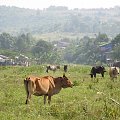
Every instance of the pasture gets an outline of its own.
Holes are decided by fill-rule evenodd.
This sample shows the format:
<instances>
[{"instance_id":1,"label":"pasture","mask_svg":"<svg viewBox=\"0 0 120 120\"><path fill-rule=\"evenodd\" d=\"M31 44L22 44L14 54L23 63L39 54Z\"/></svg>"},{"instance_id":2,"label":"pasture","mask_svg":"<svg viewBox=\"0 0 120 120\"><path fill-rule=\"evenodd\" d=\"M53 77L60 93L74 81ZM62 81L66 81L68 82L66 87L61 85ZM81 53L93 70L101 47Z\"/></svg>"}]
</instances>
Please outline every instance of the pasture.
<instances>
[{"instance_id":1,"label":"pasture","mask_svg":"<svg viewBox=\"0 0 120 120\"><path fill-rule=\"evenodd\" d=\"M30 102L30 104L26 105L25 102L26 98L26 94L23 82L25 78L29 75L34 75L41 76L50 75L55 77L62 76L63 74L63 67L55 72L51 71L48 73L46 73L46 68L42 66L20 67L21 66L0 67L0 120L55 120L119 120L120 118L120 77L116 80L114 82L110 80L110 78L108 74L108 69L106 68L105 78L102 78L101 75L97 74L97 78L95 79L91 79L89 74L90 72L91 67L89 66L83 66L79 65L75 66L74 65L70 65L69 67L68 65L68 71L66 75L74 84L73 88L69 88L63 89L56 95L52 96L51 105L46 104L45 106L43 102L43 97L32 96L32 98Z\"/></svg>"}]
</instances>

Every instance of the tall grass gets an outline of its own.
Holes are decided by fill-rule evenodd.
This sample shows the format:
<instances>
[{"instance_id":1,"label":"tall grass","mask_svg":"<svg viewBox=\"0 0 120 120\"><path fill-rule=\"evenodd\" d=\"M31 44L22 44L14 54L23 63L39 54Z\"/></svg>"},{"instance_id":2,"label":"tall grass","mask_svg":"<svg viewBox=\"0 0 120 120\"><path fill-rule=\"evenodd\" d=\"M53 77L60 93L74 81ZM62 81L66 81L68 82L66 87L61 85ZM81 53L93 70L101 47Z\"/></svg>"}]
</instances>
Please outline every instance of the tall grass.
<instances>
[{"instance_id":1,"label":"tall grass","mask_svg":"<svg viewBox=\"0 0 120 120\"><path fill-rule=\"evenodd\" d=\"M105 78L100 78L102 77L98 74L96 79L91 79L89 75L90 70L90 66L70 65L68 68L68 73L67 71L66 75L74 84L73 88L69 88L61 90L62 91L58 94L53 96L52 98L51 105L46 104L45 106L43 103L43 97L38 97L34 96L33 95L29 105L25 105L26 95L23 83L24 78L29 75L33 75L42 76L47 75L58 76L62 76L63 72L63 67L59 70L54 73L51 71L48 73L45 72L45 67L43 66L19 67L21 66L15 67L0 67L0 119L3 120L58 120L119 120L120 118L120 80L119 78L113 82L109 78L109 77L108 73L105 73Z\"/></svg>"}]
</instances>

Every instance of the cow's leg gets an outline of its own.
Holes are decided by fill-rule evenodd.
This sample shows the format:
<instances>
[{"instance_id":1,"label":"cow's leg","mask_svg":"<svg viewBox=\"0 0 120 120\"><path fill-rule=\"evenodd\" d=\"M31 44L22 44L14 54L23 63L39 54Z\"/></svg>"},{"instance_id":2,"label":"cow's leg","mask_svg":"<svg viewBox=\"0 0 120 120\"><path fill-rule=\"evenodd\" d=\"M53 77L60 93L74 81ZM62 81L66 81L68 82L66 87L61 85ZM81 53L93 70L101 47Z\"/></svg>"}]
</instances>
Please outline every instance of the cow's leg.
<instances>
[{"instance_id":1,"label":"cow's leg","mask_svg":"<svg viewBox=\"0 0 120 120\"><path fill-rule=\"evenodd\" d=\"M55 74L56 70L56 69L54 69L53 71Z\"/></svg>"},{"instance_id":2,"label":"cow's leg","mask_svg":"<svg viewBox=\"0 0 120 120\"><path fill-rule=\"evenodd\" d=\"M28 81L27 84L26 91L27 89L27 95L26 104L28 104L31 98L31 96L34 92L33 84L32 81ZM34 87L35 87L35 86L34 85Z\"/></svg>"},{"instance_id":3,"label":"cow's leg","mask_svg":"<svg viewBox=\"0 0 120 120\"><path fill-rule=\"evenodd\" d=\"M48 74L48 69L46 71Z\"/></svg>"},{"instance_id":4,"label":"cow's leg","mask_svg":"<svg viewBox=\"0 0 120 120\"><path fill-rule=\"evenodd\" d=\"M28 80L24 80L25 90L26 90L27 98L25 104L28 104L29 100L31 97L31 95L29 89L29 84L28 86L29 82Z\"/></svg>"},{"instance_id":5,"label":"cow's leg","mask_svg":"<svg viewBox=\"0 0 120 120\"><path fill-rule=\"evenodd\" d=\"M44 104L46 104L46 101L47 95L44 95Z\"/></svg>"},{"instance_id":6,"label":"cow's leg","mask_svg":"<svg viewBox=\"0 0 120 120\"><path fill-rule=\"evenodd\" d=\"M102 77L104 77L104 73L101 73Z\"/></svg>"},{"instance_id":7,"label":"cow's leg","mask_svg":"<svg viewBox=\"0 0 120 120\"><path fill-rule=\"evenodd\" d=\"M93 78L93 74L89 74L91 75L91 78Z\"/></svg>"},{"instance_id":8,"label":"cow's leg","mask_svg":"<svg viewBox=\"0 0 120 120\"><path fill-rule=\"evenodd\" d=\"M95 79L96 77L96 72L94 75Z\"/></svg>"},{"instance_id":9,"label":"cow's leg","mask_svg":"<svg viewBox=\"0 0 120 120\"><path fill-rule=\"evenodd\" d=\"M27 97L25 104L28 104L28 94Z\"/></svg>"},{"instance_id":10,"label":"cow's leg","mask_svg":"<svg viewBox=\"0 0 120 120\"><path fill-rule=\"evenodd\" d=\"M27 98L25 104L28 104L31 98L31 95L28 91Z\"/></svg>"},{"instance_id":11,"label":"cow's leg","mask_svg":"<svg viewBox=\"0 0 120 120\"><path fill-rule=\"evenodd\" d=\"M51 100L51 96L48 96L48 104L50 105Z\"/></svg>"},{"instance_id":12,"label":"cow's leg","mask_svg":"<svg viewBox=\"0 0 120 120\"><path fill-rule=\"evenodd\" d=\"M114 81L114 76L112 79L113 83Z\"/></svg>"}]
</instances>

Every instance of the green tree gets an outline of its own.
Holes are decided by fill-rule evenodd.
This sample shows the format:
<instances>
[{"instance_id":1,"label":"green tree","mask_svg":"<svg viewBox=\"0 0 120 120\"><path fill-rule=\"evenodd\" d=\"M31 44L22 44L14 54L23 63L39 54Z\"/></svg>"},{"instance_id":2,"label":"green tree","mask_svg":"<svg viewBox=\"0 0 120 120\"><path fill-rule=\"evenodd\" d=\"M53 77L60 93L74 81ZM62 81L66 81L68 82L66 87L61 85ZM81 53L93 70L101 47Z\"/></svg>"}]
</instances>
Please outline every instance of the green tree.
<instances>
[{"instance_id":1,"label":"green tree","mask_svg":"<svg viewBox=\"0 0 120 120\"><path fill-rule=\"evenodd\" d=\"M108 42L109 40L108 36L106 34L102 34L100 32L96 38L97 41L100 42Z\"/></svg>"},{"instance_id":2,"label":"green tree","mask_svg":"<svg viewBox=\"0 0 120 120\"><path fill-rule=\"evenodd\" d=\"M3 49L13 49L14 48L15 38L11 36L10 35L10 34L3 32L5 33L0 34L0 48Z\"/></svg>"},{"instance_id":3,"label":"green tree","mask_svg":"<svg viewBox=\"0 0 120 120\"><path fill-rule=\"evenodd\" d=\"M47 59L48 59L51 52L52 52L53 48L52 44L51 44L48 42L43 40L39 40L41 41L38 41L34 47L32 48L32 52L35 57L37 58L39 63L41 64L45 62L46 60Z\"/></svg>"},{"instance_id":4,"label":"green tree","mask_svg":"<svg viewBox=\"0 0 120 120\"><path fill-rule=\"evenodd\" d=\"M33 46L32 51L33 57L34 55L37 60L37 63L40 64L47 63L52 64L56 64L57 62L57 64L61 62L61 58L59 54L58 53L58 52L51 43L48 42L43 40L39 40L41 41L38 41L34 47Z\"/></svg>"},{"instance_id":5,"label":"green tree","mask_svg":"<svg viewBox=\"0 0 120 120\"><path fill-rule=\"evenodd\" d=\"M73 44L69 46L69 49L67 48L65 56L65 59L69 62L80 64L95 64L97 62L101 61L101 53L98 42L97 43L96 39L87 37L86 35L85 37L80 40L79 44L75 45Z\"/></svg>"},{"instance_id":6,"label":"green tree","mask_svg":"<svg viewBox=\"0 0 120 120\"><path fill-rule=\"evenodd\" d=\"M113 51L112 55L113 59L115 59L120 60L120 34L118 34L111 42L113 46Z\"/></svg>"},{"instance_id":7,"label":"green tree","mask_svg":"<svg viewBox=\"0 0 120 120\"><path fill-rule=\"evenodd\" d=\"M31 45L34 43L32 42L33 40L32 36L28 33L26 34L22 34L18 36L16 40L16 45L15 43L16 47L15 45L16 48L14 48L18 51L22 52L26 52L31 50Z\"/></svg>"},{"instance_id":8,"label":"green tree","mask_svg":"<svg viewBox=\"0 0 120 120\"><path fill-rule=\"evenodd\" d=\"M97 62L98 60L99 62L99 56L100 58L99 54L100 56L99 45L97 43L94 39L89 39L88 42L86 42L79 46L78 47L76 50L76 52L75 56L77 56L76 61L77 63L86 64L93 64Z\"/></svg>"},{"instance_id":9,"label":"green tree","mask_svg":"<svg viewBox=\"0 0 120 120\"><path fill-rule=\"evenodd\" d=\"M111 42L114 48L115 47L116 47L120 45L120 34L118 34Z\"/></svg>"},{"instance_id":10,"label":"green tree","mask_svg":"<svg viewBox=\"0 0 120 120\"><path fill-rule=\"evenodd\" d=\"M113 48L112 57L113 59L120 60L120 45L118 46Z\"/></svg>"},{"instance_id":11,"label":"green tree","mask_svg":"<svg viewBox=\"0 0 120 120\"><path fill-rule=\"evenodd\" d=\"M41 55L46 54L52 51L53 47L51 44L46 41L42 40L40 40L40 42L39 40L33 48L32 51L33 55L39 58Z\"/></svg>"}]
</instances>

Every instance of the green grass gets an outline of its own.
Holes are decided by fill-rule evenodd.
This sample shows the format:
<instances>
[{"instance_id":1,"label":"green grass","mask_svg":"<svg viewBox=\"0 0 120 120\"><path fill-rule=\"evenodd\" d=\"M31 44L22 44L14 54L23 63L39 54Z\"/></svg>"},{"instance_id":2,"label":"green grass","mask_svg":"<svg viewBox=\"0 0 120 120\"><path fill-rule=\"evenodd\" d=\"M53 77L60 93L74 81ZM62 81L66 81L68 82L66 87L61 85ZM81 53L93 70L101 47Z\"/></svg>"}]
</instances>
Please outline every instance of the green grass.
<instances>
[{"instance_id":1,"label":"green grass","mask_svg":"<svg viewBox=\"0 0 120 120\"><path fill-rule=\"evenodd\" d=\"M48 73L45 72L45 67L43 66L19 67L21 66L15 67L16 66L6 67L0 67L0 120L55 120L119 120L120 118L120 104L119 106L120 100L120 78L119 78L113 82L114 81L111 81L109 77L108 72L105 73L105 78L101 78L101 76L97 74L97 78L92 80L89 74L90 70L90 66L73 65L69 65L71 66L68 66L68 71L66 75L74 84L73 88L62 89L60 93L52 97L51 105L46 104L45 106L43 103L43 97L38 97L34 96L33 95L29 105L25 105L26 95L26 94L23 83L24 78L29 75L35 75L39 76L50 75L57 77L58 76L62 76L63 72L63 67L59 70L54 73L51 71ZM102 92L101 94L97 94L98 92Z\"/></svg>"}]
</instances>

